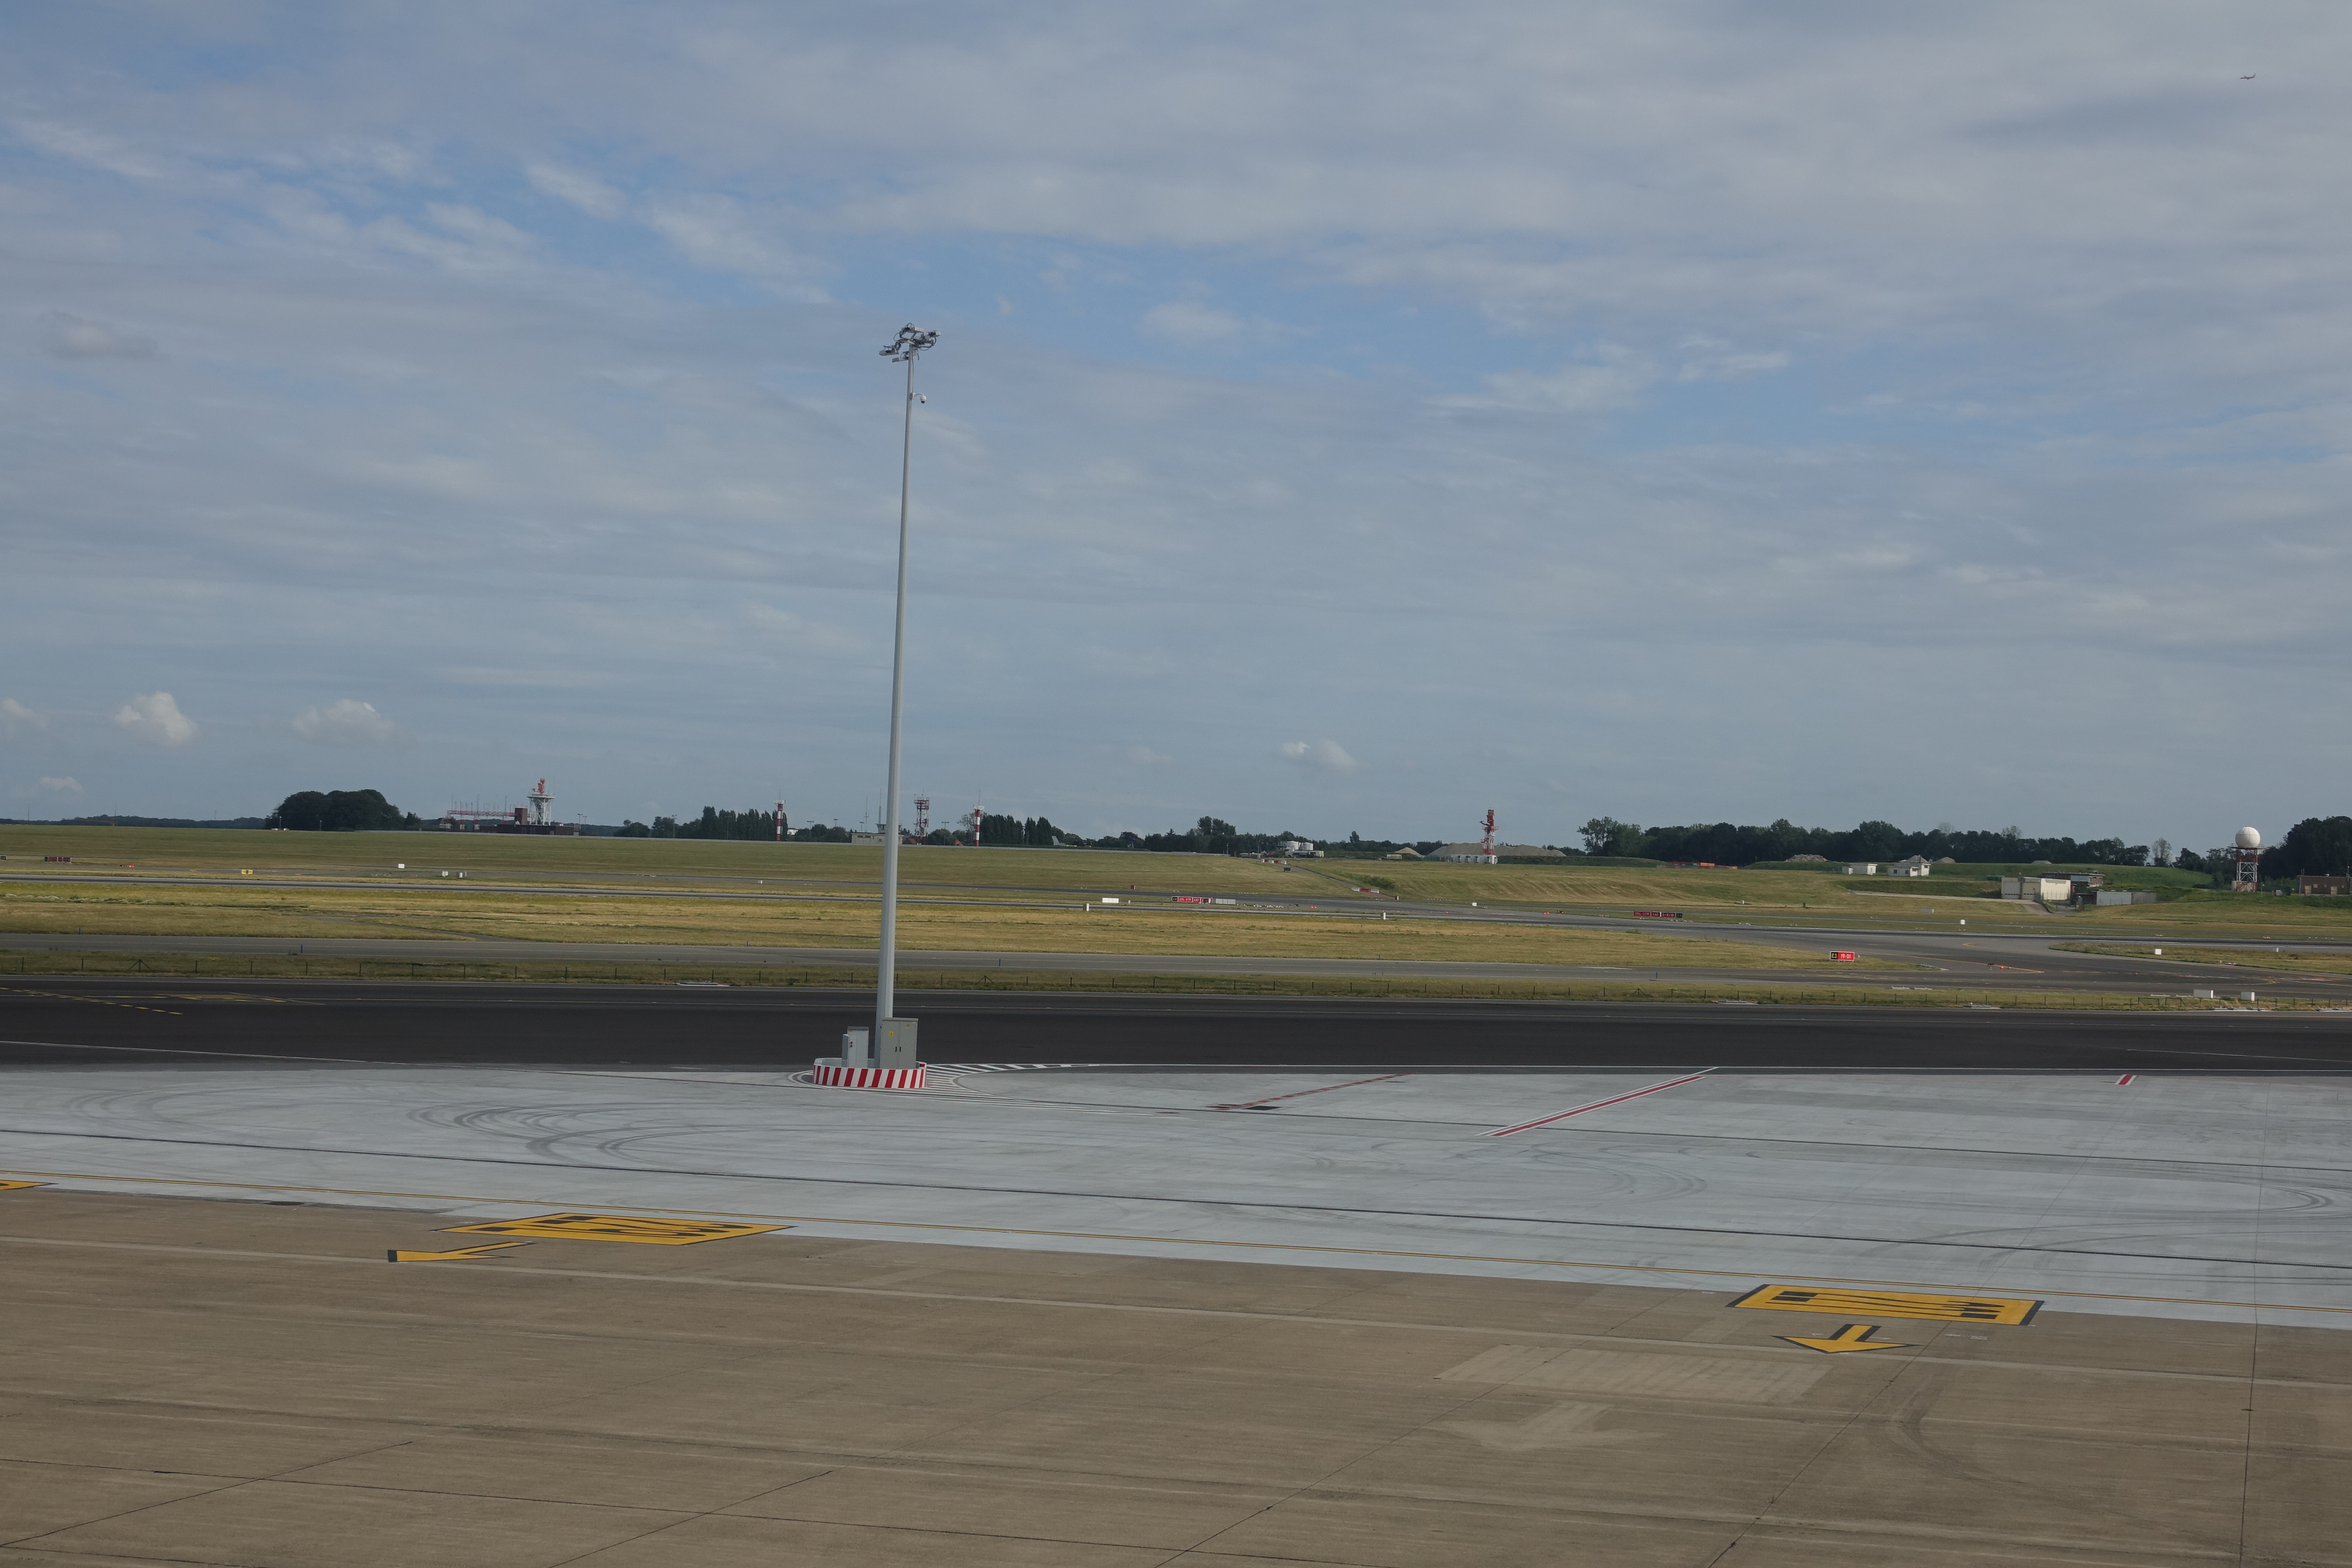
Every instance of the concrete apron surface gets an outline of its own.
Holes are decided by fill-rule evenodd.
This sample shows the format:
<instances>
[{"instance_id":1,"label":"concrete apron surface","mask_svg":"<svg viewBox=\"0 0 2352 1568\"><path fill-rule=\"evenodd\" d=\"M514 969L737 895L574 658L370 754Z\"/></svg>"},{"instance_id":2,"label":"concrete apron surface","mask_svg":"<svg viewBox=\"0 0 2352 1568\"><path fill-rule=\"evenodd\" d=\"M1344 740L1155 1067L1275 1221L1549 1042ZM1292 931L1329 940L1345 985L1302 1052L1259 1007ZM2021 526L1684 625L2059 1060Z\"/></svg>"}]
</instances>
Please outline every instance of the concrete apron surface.
<instances>
[{"instance_id":1,"label":"concrete apron surface","mask_svg":"<svg viewBox=\"0 0 2352 1568\"><path fill-rule=\"evenodd\" d=\"M2136 1317L2046 1308L2024 1322L1757 1308L1727 1290L858 1240L797 1229L652 1246L646 1230L502 1237L412 1212L48 1189L0 1194L0 1564L43 1568L189 1563L297 1568L715 1568L823 1563L852 1568L1329 1564L1380 1568L1839 1568L2352 1563L2352 1335L2292 1325ZM419 1081L351 1079L334 1094L294 1075L230 1108L207 1089L86 1077L81 1115L148 1116L224 1142L268 1141L300 1112L457 1128L488 1100L409 1100ZM1319 1158L1263 1113L1223 1112L1203 1160L1171 1170L1175 1142L1105 1110L1144 1174L1240 1183L1261 1166L1234 1151L1281 1144L1300 1171ZM1443 1169L1429 1122L1397 1116L1326 1148L1327 1185ZM752 1085L741 1095L787 1142L800 1125L940 1128L922 1110L773 1105ZM1000 1104L937 1109L991 1115L1045 1165L1081 1115ZM505 1102L558 1144L583 1109L553 1082ZM1682 1180L1621 1150L1614 1191L1663 1196ZM709 1084L666 1125L730 1126ZM1840 1191L1818 1177L1823 1219L1878 1178L1864 1164ZM1465 1161L1523 1160L1506 1139ZM2042 1194L2057 1210L2071 1179L2046 1173ZM579 1084L618 1103L641 1086ZM2053 1130L2084 1114L2041 1101ZM415 1259L493 1244L469 1259ZM1947 1163L1948 1194L1974 1184Z\"/></svg>"},{"instance_id":2,"label":"concrete apron surface","mask_svg":"<svg viewBox=\"0 0 2352 1568\"><path fill-rule=\"evenodd\" d=\"M1918 1074L1265 1072L943 1067L920 1094L814 1089L788 1074L242 1065L11 1069L0 1114L0 1174L68 1190L269 1199L427 1211L458 1223L572 1211L789 1226L740 1247L814 1237L950 1242L991 1247L1745 1292L1780 1284L2016 1297L2072 1312L2336 1328L2352 1325L2344 1127L2352 1081L2278 1077Z\"/></svg>"}]
</instances>

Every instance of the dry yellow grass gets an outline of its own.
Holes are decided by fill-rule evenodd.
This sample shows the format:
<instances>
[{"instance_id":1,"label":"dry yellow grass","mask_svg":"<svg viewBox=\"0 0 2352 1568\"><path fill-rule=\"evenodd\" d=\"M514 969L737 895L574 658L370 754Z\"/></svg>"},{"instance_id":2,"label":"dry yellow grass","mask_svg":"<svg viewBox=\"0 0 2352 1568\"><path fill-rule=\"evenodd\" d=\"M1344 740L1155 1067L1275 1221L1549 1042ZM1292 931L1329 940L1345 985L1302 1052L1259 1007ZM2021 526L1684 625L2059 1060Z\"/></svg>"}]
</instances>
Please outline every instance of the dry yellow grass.
<instances>
[{"instance_id":1,"label":"dry yellow grass","mask_svg":"<svg viewBox=\"0 0 2352 1568\"><path fill-rule=\"evenodd\" d=\"M900 971L900 994L949 990L1034 993L1128 993L1493 1001L1559 1000L1680 1003L1734 1000L1768 1005L1828 1005L1900 1009L1991 1006L2077 1011L2208 1012L2215 1004L2184 997L2112 993L1969 990L1811 982L1802 978L1719 982L1673 977L1553 980L1450 979L1361 976L1212 975L912 968ZM817 987L869 993L873 971L840 965L546 962L428 963L280 955L0 953L0 970L23 989L37 989L41 975L184 976L210 981L278 978L454 981L587 984L669 984L689 980L753 987ZM207 988L145 994L149 1004L177 1009L251 999L251 994ZM2326 999L2275 999L2265 1005L2277 1012L2326 1009Z\"/></svg>"},{"instance_id":2,"label":"dry yellow grass","mask_svg":"<svg viewBox=\"0 0 2352 1568\"><path fill-rule=\"evenodd\" d=\"M34 826L0 825L0 851L9 870L42 868L42 856L71 854L81 869L134 863L142 872L289 871L311 874L381 874L404 860L412 868L602 881L654 876L712 879L784 879L878 886L883 851L879 847L743 841L663 840L426 833L317 834L227 830ZM1313 879L1252 860L1216 857L1072 850L923 848L902 854L901 881L981 889L1029 887L1235 894L1293 891Z\"/></svg>"},{"instance_id":3,"label":"dry yellow grass","mask_svg":"<svg viewBox=\"0 0 2352 1568\"><path fill-rule=\"evenodd\" d=\"M792 900L517 893L436 888L355 891L324 889L0 883L0 929L24 932L302 937L489 937L528 941L820 947L868 946L877 941L878 908L872 900ZM908 902L901 905L901 942L908 949L1342 958L1610 965L1645 969L1843 972L1895 965L1833 963L1827 952L1704 939L1392 918L1284 916L1182 908L973 907Z\"/></svg>"}]
</instances>

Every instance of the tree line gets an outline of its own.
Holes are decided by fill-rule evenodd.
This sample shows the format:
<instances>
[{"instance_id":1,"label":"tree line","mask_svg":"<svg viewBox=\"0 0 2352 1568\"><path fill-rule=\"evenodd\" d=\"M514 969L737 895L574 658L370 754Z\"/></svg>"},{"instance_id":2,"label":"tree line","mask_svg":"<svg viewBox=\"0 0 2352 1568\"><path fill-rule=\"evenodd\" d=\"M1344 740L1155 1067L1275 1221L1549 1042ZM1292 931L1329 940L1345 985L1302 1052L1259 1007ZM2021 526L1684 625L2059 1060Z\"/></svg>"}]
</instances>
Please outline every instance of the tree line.
<instances>
[{"instance_id":1,"label":"tree line","mask_svg":"<svg viewBox=\"0 0 2352 1568\"><path fill-rule=\"evenodd\" d=\"M2260 860L2260 876L2265 880L2307 875L2352 876L2352 816L2337 816L2325 818L2307 817L2290 828L2279 844L2263 851Z\"/></svg>"},{"instance_id":2,"label":"tree line","mask_svg":"<svg viewBox=\"0 0 2352 1568\"><path fill-rule=\"evenodd\" d=\"M1839 861L1892 861L1914 856L1978 864L2049 862L2140 867L2151 862L2148 845L2127 846L2119 837L2089 840L2025 836L2017 828L1959 830L1944 824L1926 831L1907 831L1885 821L1866 821L1849 830L1800 827L1783 817L1765 827L1722 823L1647 828L1605 816L1590 819L1580 831L1586 855L1744 866L1811 855Z\"/></svg>"},{"instance_id":3,"label":"tree line","mask_svg":"<svg viewBox=\"0 0 2352 1568\"><path fill-rule=\"evenodd\" d=\"M298 831L390 831L422 826L414 813L403 813L374 788L353 791L299 791L287 796L265 819L263 826Z\"/></svg>"}]
</instances>

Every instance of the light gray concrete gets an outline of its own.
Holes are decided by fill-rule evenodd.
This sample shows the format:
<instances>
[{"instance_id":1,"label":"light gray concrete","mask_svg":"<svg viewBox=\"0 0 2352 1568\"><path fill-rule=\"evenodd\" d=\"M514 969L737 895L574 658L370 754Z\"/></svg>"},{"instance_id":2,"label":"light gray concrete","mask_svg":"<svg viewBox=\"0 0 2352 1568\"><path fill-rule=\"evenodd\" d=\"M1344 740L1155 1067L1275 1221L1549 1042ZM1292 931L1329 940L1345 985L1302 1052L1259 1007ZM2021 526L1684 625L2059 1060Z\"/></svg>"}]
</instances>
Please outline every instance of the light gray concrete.
<instances>
[{"instance_id":1,"label":"light gray concrete","mask_svg":"<svg viewBox=\"0 0 2352 1568\"><path fill-rule=\"evenodd\" d=\"M1849 1280L2063 1298L2070 1310L2352 1326L2352 1169L2342 1139L2352 1088L2340 1080L2032 1075L1716 1075L1500 1139L1488 1131L1639 1089L1664 1075L961 1071L913 1096L811 1089L785 1075L335 1068L15 1068L0 1083L0 1173L93 1190L282 1197L503 1216L561 1208L776 1218L815 1235L1706 1288L1790 1280Z\"/></svg>"}]
</instances>

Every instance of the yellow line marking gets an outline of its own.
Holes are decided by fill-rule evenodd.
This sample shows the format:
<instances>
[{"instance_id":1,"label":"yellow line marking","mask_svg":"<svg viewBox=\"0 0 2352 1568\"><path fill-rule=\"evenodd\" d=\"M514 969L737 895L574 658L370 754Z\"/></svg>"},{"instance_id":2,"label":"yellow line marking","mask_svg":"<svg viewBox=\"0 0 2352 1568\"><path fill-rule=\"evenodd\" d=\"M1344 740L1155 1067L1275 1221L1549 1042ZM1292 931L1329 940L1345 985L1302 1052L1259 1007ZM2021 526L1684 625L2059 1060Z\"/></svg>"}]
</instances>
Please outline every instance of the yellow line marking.
<instances>
[{"instance_id":1,"label":"yellow line marking","mask_svg":"<svg viewBox=\"0 0 2352 1568\"><path fill-rule=\"evenodd\" d=\"M1727 1304L1733 1307L1830 1313L1860 1312L1879 1316L2021 1326L2031 1321L2042 1303L2039 1300L1890 1291L1867 1291L1774 1284L1760 1287Z\"/></svg>"},{"instance_id":2,"label":"yellow line marking","mask_svg":"<svg viewBox=\"0 0 2352 1568\"><path fill-rule=\"evenodd\" d=\"M528 1246L529 1242L514 1241L482 1245L445 1251L421 1251L387 1249L385 1256L388 1262L448 1261L473 1258L509 1248Z\"/></svg>"},{"instance_id":3,"label":"yellow line marking","mask_svg":"<svg viewBox=\"0 0 2352 1568\"><path fill-rule=\"evenodd\" d=\"M174 1016L185 1016L177 1011L142 1006L139 1005L114 1001L108 998L70 994L53 993L24 986L9 986L8 989L21 994L64 1000L70 1000Z\"/></svg>"},{"instance_id":4,"label":"yellow line marking","mask_svg":"<svg viewBox=\"0 0 2352 1568\"><path fill-rule=\"evenodd\" d=\"M35 1181L0 1180L0 1191L19 1190L42 1187L47 1184Z\"/></svg>"},{"instance_id":5,"label":"yellow line marking","mask_svg":"<svg viewBox=\"0 0 2352 1568\"><path fill-rule=\"evenodd\" d=\"M1644 1265L1590 1260L1519 1258L1342 1247L1300 1243L1255 1242L1176 1237L1034 1229L825 1215L737 1214L732 1211L667 1210L680 1215L725 1213L728 1217L776 1222L781 1226L816 1225L1103 1241L1341 1256L1381 1257L1509 1265L1520 1267L1753 1279L1758 1271ZM18 1173L59 1181L94 1181L148 1186L174 1186L235 1191L302 1192L323 1195L416 1200L434 1203L515 1205L529 1201L506 1196L310 1186L289 1184L241 1183L85 1173ZM2045 1298L2180 1305L2352 1316L2352 1308L2058 1289L2046 1289ZM1824 1283L1871 1287L1937 1289L1930 1282L1814 1276Z\"/></svg>"},{"instance_id":6,"label":"yellow line marking","mask_svg":"<svg viewBox=\"0 0 2352 1568\"><path fill-rule=\"evenodd\" d=\"M1888 1349L1915 1347L1902 1342L1876 1341L1872 1337L1876 1331L1876 1325L1849 1323L1842 1326L1831 1335L1823 1337L1778 1336L1787 1342L1827 1353L1875 1351Z\"/></svg>"},{"instance_id":7,"label":"yellow line marking","mask_svg":"<svg viewBox=\"0 0 2352 1568\"><path fill-rule=\"evenodd\" d=\"M776 1231L786 1226L775 1225L729 1223L570 1213L507 1221L493 1221L446 1228L450 1233L480 1233L566 1239L587 1239L662 1245L687 1245Z\"/></svg>"}]
</instances>

